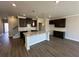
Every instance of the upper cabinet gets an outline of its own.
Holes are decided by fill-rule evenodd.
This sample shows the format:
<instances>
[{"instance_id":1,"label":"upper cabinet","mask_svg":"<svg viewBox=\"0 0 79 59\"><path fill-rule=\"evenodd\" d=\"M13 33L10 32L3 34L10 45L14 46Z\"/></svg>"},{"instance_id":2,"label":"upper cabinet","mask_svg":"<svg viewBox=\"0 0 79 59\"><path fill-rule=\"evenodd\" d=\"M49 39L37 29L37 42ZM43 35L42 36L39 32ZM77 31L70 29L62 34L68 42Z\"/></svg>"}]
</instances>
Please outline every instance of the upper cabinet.
<instances>
[{"instance_id":1,"label":"upper cabinet","mask_svg":"<svg viewBox=\"0 0 79 59\"><path fill-rule=\"evenodd\" d=\"M65 27L66 23L66 18L60 18L62 19L58 19L50 20L49 23L50 25L54 24L56 28L57 27Z\"/></svg>"},{"instance_id":2,"label":"upper cabinet","mask_svg":"<svg viewBox=\"0 0 79 59\"><path fill-rule=\"evenodd\" d=\"M30 24L32 28L33 27L37 27L37 20L32 20L32 18L19 18L19 27L27 27L27 24Z\"/></svg>"},{"instance_id":3,"label":"upper cabinet","mask_svg":"<svg viewBox=\"0 0 79 59\"><path fill-rule=\"evenodd\" d=\"M49 23L50 25L54 24L54 20L49 20Z\"/></svg>"},{"instance_id":4,"label":"upper cabinet","mask_svg":"<svg viewBox=\"0 0 79 59\"><path fill-rule=\"evenodd\" d=\"M31 24L32 22L32 18L26 18L26 24Z\"/></svg>"},{"instance_id":5,"label":"upper cabinet","mask_svg":"<svg viewBox=\"0 0 79 59\"><path fill-rule=\"evenodd\" d=\"M22 27L27 27L26 19L20 18L19 19L19 26Z\"/></svg>"},{"instance_id":6,"label":"upper cabinet","mask_svg":"<svg viewBox=\"0 0 79 59\"><path fill-rule=\"evenodd\" d=\"M66 23L66 19L64 17L63 19L59 19L55 20L55 24L54 22L55 26L56 27L65 27Z\"/></svg>"}]
</instances>

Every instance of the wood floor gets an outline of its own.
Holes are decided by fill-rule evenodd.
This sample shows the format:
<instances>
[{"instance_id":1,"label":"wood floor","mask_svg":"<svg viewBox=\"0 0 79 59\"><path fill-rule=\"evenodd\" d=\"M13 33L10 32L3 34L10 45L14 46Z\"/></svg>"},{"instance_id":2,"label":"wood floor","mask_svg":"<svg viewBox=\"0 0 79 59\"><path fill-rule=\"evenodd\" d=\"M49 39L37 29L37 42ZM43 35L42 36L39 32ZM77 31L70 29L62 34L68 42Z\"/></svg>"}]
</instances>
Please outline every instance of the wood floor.
<instances>
[{"instance_id":1,"label":"wood floor","mask_svg":"<svg viewBox=\"0 0 79 59\"><path fill-rule=\"evenodd\" d=\"M30 47L32 48L29 50L29 55L27 55L27 51L26 50L22 39L11 39L10 37L10 40L7 36L7 34L6 34L1 37L0 38L0 57L79 57L79 42L77 42L69 40L63 39L63 40L58 38L52 37L51 36L49 43L48 41L44 41L40 43L36 44Z\"/></svg>"}]
</instances>

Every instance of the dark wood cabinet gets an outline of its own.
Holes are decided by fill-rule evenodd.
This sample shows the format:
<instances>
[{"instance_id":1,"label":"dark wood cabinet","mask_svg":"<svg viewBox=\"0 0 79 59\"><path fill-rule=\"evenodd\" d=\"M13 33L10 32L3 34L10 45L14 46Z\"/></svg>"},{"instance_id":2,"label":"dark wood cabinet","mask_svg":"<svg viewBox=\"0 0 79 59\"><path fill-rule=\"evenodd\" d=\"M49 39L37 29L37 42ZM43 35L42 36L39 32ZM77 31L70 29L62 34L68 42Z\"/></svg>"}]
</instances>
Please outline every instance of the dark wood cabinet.
<instances>
[{"instance_id":1,"label":"dark wood cabinet","mask_svg":"<svg viewBox=\"0 0 79 59\"><path fill-rule=\"evenodd\" d=\"M27 27L26 19L19 18L19 26L22 27Z\"/></svg>"},{"instance_id":2,"label":"dark wood cabinet","mask_svg":"<svg viewBox=\"0 0 79 59\"><path fill-rule=\"evenodd\" d=\"M26 22L27 24L31 24L32 22L32 18L26 18Z\"/></svg>"},{"instance_id":3,"label":"dark wood cabinet","mask_svg":"<svg viewBox=\"0 0 79 59\"><path fill-rule=\"evenodd\" d=\"M50 25L54 24L54 20L49 20L49 23Z\"/></svg>"},{"instance_id":4,"label":"dark wood cabinet","mask_svg":"<svg viewBox=\"0 0 79 59\"><path fill-rule=\"evenodd\" d=\"M55 27L65 27L66 21L65 17L64 19L60 19L54 20Z\"/></svg>"},{"instance_id":5,"label":"dark wood cabinet","mask_svg":"<svg viewBox=\"0 0 79 59\"><path fill-rule=\"evenodd\" d=\"M31 24L31 27L37 27L37 20L32 20L32 18L27 18L25 19L19 18L19 26L22 27L27 27L27 24Z\"/></svg>"},{"instance_id":6,"label":"dark wood cabinet","mask_svg":"<svg viewBox=\"0 0 79 59\"><path fill-rule=\"evenodd\" d=\"M25 37L23 33L28 31L21 31L20 34L20 38L23 39L23 40L25 44Z\"/></svg>"},{"instance_id":7,"label":"dark wood cabinet","mask_svg":"<svg viewBox=\"0 0 79 59\"><path fill-rule=\"evenodd\" d=\"M27 24L31 24L32 22L32 18L28 18L22 19L24 18L19 18L19 23L20 27L27 27Z\"/></svg>"},{"instance_id":8,"label":"dark wood cabinet","mask_svg":"<svg viewBox=\"0 0 79 59\"><path fill-rule=\"evenodd\" d=\"M65 27L66 23L66 19L64 18L60 19L58 19L50 20L49 23L50 25L54 24L56 28L57 27Z\"/></svg>"},{"instance_id":9,"label":"dark wood cabinet","mask_svg":"<svg viewBox=\"0 0 79 59\"><path fill-rule=\"evenodd\" d=\"M53 36L56 37L64 39L65 33L66 32L57 31L53 31Z\"/></svg>"}]
</instances>

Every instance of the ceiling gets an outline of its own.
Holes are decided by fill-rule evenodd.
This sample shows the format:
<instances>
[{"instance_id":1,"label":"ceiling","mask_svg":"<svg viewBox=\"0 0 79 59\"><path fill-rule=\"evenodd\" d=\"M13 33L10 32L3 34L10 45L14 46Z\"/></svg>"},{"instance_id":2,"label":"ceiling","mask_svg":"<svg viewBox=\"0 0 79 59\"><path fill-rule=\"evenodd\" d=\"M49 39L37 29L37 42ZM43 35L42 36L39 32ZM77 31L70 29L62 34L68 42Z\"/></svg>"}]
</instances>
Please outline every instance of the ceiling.
<instances>
[{"instance_id":1,"label":"ceiling","mask_svg":"<svg viewBox=\"0 0 79 59\"><path fill-rule=\"evenodd\" d=\"M0 1L0 16L5 16L16 15L14 16L18 15L22 15L25 14L27 16L34 16L45 17L49 17L50 16L54 18L59 17L67 16L77 14L79 14L79 1L60 1L60 2L56 4L56 2L54 1ZM16 7L13 7L12 4L13 3L17 4L16 5Z\"/></svg>"}]
</instances>

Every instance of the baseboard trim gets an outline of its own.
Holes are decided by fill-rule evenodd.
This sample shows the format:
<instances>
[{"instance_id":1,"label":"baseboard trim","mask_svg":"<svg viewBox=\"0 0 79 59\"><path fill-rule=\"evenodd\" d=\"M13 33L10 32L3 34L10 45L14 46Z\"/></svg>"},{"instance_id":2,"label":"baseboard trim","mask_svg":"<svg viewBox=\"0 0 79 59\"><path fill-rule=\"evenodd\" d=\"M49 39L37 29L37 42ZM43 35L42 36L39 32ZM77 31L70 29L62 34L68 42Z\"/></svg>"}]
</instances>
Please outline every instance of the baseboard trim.
<instances>
[{"instance_id":1,"label":"baseboard trim","mask_svg":"<svg viewBox=\"0 0 79 59\"><path fill-rule=\"evenodd\" d=\"M79 40L68 37L65 37L65 39L74 41L79 42Z\"/></svg>"}]
</instances>

